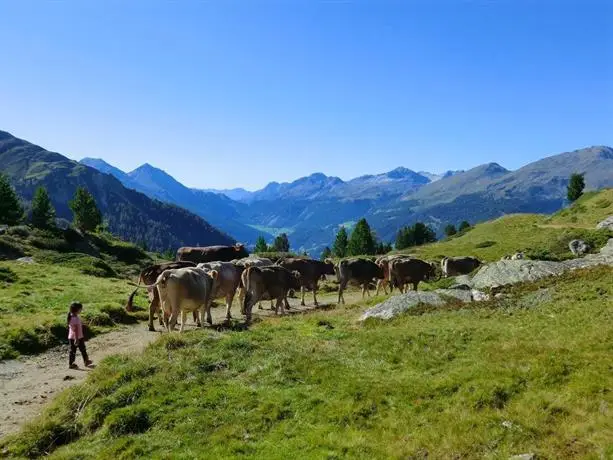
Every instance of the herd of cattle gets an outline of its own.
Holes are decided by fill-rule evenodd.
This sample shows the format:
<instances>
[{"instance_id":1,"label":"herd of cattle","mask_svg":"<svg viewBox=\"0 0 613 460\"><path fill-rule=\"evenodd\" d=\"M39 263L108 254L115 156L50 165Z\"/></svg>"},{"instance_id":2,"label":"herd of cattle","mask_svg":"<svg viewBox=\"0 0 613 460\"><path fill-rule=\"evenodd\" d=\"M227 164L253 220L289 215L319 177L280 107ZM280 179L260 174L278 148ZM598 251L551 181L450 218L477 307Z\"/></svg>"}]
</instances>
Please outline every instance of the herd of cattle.
<instances>
[{"instance_id":1,"label":"herd of cattle","mask_svg":"<svg viewBox=\"0 0 613 460\"><path fill-rule=\"evenodd\" d=\"M212 299L224 298L226 305L226 320L231 319L231 308L235 295L239 297L242 313L250 322L254 305L263 300L274 302L274 312L284 314L286 308L290 308L287 298L291 291L301 290L301 305L305 305L305 290L312 290L314 304L318 305L317 297L318 283L328 276L335 276L338 281L338 303L345 303L343 293L349 282L362 286L362 295L370 295L369 288L372 283L376 283L376 294L382 289L387 293L397 287L402 293L409 284L416 290L420 282L435 280L444 277L470 273L482 264L478 259L471 257L444 258L438 270L438 265L405 255L382 256L374 260L359 258L344 259L335 264L331 260L321 261L305 258L290 257L274 260L249 255L242 245L197 248L182 248L177 251L177 261L149 266L142 271L135 289L129 297L126 309L132 310L134 296L139 288L147 288L149 296L149 330L154 331L154 316L158 312L160 323L168 330L173 330L181 313L181 332L186 321L188 312L192 312L194 320L199 326L205 321L212 325L211 308Z\"/></svg>"}]
</instances>

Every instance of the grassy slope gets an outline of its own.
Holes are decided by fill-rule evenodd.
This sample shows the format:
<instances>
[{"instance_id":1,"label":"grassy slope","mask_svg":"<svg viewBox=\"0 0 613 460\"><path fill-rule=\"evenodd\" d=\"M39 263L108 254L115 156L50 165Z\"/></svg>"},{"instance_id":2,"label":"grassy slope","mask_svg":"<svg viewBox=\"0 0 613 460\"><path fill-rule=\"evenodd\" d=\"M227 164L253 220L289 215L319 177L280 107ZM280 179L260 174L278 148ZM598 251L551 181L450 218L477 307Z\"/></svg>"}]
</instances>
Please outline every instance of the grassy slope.
<instances>
[{"instance_id":1,"label":"grassy slope","mask_svg":"<svg viewBox=\"0 0 613 460\"><path fill-rule=\"evenodd\" d=\"M597 193L588 193L572 206L550 217L536 214L522 214L510 215L480 224L464 234L432 244L408 250L426 259L439 259L445 256L474 256L487 261L499 260L502 256L523 250L532 258L557 260L571 257L567 244L571 239L580 238L590 242L595 250L603 246L609 237L613 237L613 232L603 230L599 231L594 230L596 224L613 213L613 189L606 189Z\"/></svg>"},{"instance_id":2,"label":"grassy slope","mask_svg":"<svg viewBox=\"0 0 613 460\"><path fill-rule=\"evenodd\" d=\"M123 308L131 288L121 276L135 278L141 267L154 262L154 257L132 244L123 242L107 234L87 235L84 239L74 232L70 233L60 231L51 233L20 226L10 228L7 234L0 236L0 259L18 257L23 255L32 256L37 264L28 264L12 261L0 262L0 359L7 359L22 354L35 354L66 341L66 312L71 301L81 301L85 306L84 321L92 334L105 331L116 323L131 323L144 318L144 311L128 315ZM146 305L146 300L138 299L139 305Z\"/></svg>"},{"instance_id":3,"label":"grassy slope","mask_svg":"<svg viewBox=\"0 0 613 460\"><path fill-rule=\"evenodd\" d=\"M20 353L29 354L36 353L66 341L66 312L71 301L81 301L84 305L84 322L94 334L103 331L117 323L131 323L145 317L144 312L127 314L123 308L131 288L124 280L113 278L102 278L81 274L78 269L42 264L26 264L11 262L0 262L0 296L2 300L0 304L0 360L13 357Z\"/></svg>"},{"instance_id":4,"label":"grassy slope","mask_svg":"<svg viewBox=\"0 0 613 460\"><path fill-rule=\"evenodd\" d=\"M436 311L418 311L385 323L374 321L360 326L357 309L334 310L261 322L246 332L201 332L167 335L147 349L143 356L107 358L85 383L60 396L38 420L3 445L8 455L36 455L67 443L53 453L55 458L133 458L139 456L162 458L229 458L246 454L253 458L456 458L507 458L510 453L535 452L545 458L601 458L613 456L613 375L610 368L613 339L611 300L613 293L613 269L598 268L511 289L521 302L476 305L465 309L449 308ZM545 294L537 288L550 288Z\"/></svg>"},{"instance_id":5,"label":"grassy slope","mask_svg":"<svg viewBox=\"0 0 613 460\"><path fill-rule=\"evenodd\" d=\"M613 187L596 192L588 192L581 197L570 207L560 211L548 219L548 223L554 224L585 225L594 228L596 224L613 214Z\"/></svg>"}]
</instances>

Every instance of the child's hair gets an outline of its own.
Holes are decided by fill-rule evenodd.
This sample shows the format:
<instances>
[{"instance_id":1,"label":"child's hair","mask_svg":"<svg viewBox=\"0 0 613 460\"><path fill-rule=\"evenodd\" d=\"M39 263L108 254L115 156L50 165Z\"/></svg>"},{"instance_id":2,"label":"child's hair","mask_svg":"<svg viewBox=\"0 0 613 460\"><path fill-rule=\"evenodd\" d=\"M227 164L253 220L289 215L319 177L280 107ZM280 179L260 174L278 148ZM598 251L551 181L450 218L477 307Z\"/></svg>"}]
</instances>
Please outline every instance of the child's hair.
<instances>
[{"instance_id":1,"label":"child's hair","mask_svg":"<svg viewBox=\"0 0 613 460\"><path fill-rule=\"evenodd\" d=\"M76 314L82 310L83 306L80 302L72 302L70 305L69 311L67 317L67 323L68 325L73 314Z\"/></svg>"}]
</instances>

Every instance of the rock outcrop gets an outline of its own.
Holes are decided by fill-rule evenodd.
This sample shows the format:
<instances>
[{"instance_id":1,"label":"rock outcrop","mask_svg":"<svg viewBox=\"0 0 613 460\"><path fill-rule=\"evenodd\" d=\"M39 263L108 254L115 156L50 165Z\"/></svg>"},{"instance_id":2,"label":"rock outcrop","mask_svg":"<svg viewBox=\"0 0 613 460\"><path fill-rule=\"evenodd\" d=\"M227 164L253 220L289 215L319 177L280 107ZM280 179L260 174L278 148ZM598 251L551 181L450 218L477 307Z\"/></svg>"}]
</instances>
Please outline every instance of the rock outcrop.
<instances>
[{"instance_id":1,"label":"rock outcrop","mask_svg":"<svg viewBox=\"0 0 613 460\"><path fill-rule=\"evenodd\" d=\"M596 227L596 229L604 229L613 230L613 216L609 216L604 220L598 223Z\"/></svg>"}]
</instances>

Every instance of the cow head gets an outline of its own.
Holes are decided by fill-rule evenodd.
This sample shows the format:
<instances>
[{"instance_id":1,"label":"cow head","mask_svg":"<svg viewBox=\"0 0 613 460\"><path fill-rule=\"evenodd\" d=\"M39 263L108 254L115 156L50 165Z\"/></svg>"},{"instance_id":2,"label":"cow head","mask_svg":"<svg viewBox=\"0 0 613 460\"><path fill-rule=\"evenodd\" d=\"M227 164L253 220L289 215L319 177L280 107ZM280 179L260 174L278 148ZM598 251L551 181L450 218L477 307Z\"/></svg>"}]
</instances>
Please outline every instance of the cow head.
<instances>
[{"instance_id":1,"label":"cow head","mask_svg":"<svg viewBox=\"0 0 613 460\"><path fill-rule=\"evenodd\" d=\"M297 290L301 288L301 274L299 271L295 270L291 272L291 275L292 287Z\"/></svg>"},{"instance_id":2,"label":"cow head","mask_svg":"<svg viewBox=\"0 0 613 460\"><path fill-rule=\"evenodd\" d=\"M440 280L442 273L439 269L438 264L432 262L430 263L429 264L429 268L427 274L428 280L437 282L436 281Z\"/></svg>"}]
</instances>

